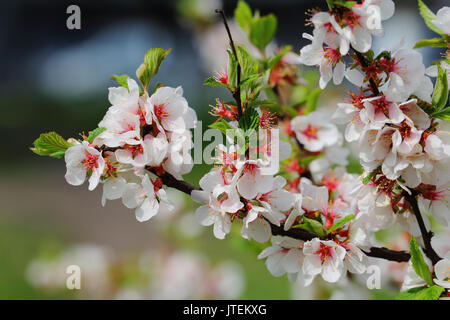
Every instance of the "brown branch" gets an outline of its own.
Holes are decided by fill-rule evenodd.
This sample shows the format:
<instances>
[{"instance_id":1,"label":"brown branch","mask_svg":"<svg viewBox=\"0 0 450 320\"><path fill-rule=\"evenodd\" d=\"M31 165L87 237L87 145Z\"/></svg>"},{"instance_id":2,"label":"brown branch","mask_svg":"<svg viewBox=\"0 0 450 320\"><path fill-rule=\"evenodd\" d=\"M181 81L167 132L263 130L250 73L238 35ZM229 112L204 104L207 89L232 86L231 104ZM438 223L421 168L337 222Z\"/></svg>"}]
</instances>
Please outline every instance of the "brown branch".
<instances>
[{"instance_id":1,"label":"brown branch","mask_svg":"<svg viewBox=\"0 0 450 320\"><path fill-rule=\"evenodd\" d=\"M356 55L360 64L363 68L367 68L368 67L368 63L363 54L357 51L353 48L352 48ZM369 78L369 81L370 87L372 91L375 96L378 96L380 92L379 93L378 87L374 80L371 78Z\"/></svg>"},{"instance_id":2,"label":"brown branch","mask_svg":"<svg viewBox=\"0 0 450 320\"><path fill-rule=\"evenodd\" d=\"M236 75L237 75L236 88L233 93L233 96L236 101L237 105L238 113L238 120L242 115L242 111L241 92L240 88L241 76L241 68L238 57L234 42L227 21L224 11L216 8L215 12L221 15L223 20L224 25L226 29L230 43L231 48L237 64L237 68Z\"/></svg>"},{"instance_id":3,"label":"brown branch","mask_svg":"<svg viewBox=\"0 0 450 320\"><path fill-rule=\"evenodd\" d=\"M403 251L396 251L384 248L371 247L369 252L365 252L368 256L380 258L392 261L402 262L406 262L410 260L410 255ZM269 222L271 226L272 234L275 235L288 236L292 238L304 241L308 241L318 237L320 238L317 234L301 229L292 229L285 231L282 226L278 226L274 225ZM187 182L178 180L167 172L159 176L162 180L165 185L176 189L190 195L193 190L201 190L201 189L191 185ZM155 173L154 171L151 172Z\"/></svg>"},{"instance_id":4,"label":"brown branch","mask_svg":"<svg viewBox=\"0 0 450 320\"><path fill-rule=\"evenodd\" d=\"M410 205L416 217L422 237L425 247L424 252L427 257L431 260L433 265L434 265L441 259L437 253L436 253L431 244L431 238L433 237L433 233L431 231L427 231L425 224L418 205L416 195L417 197L417 191L413 190L411 194L405 192L405 199Z\"/></svg>"}]
</instances>

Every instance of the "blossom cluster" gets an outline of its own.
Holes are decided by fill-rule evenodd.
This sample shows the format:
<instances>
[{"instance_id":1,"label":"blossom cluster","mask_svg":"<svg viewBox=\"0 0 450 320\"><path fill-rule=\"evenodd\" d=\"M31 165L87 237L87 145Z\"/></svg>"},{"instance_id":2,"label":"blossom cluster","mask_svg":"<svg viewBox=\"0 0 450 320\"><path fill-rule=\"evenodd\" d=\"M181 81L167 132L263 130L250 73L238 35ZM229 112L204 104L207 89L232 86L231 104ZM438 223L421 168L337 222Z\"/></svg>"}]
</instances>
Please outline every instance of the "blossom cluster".
<instances>
[{"instance_id":1,"label":"blossom cluster","mask_svg":"<svg viewBox=\"0 0 450 320\"><path fill-rule=\"evenodd\" d=\"M66 180L70 185L82 185L87 178L89 182L89 190L94 190L99 183L103 184L102 205L108 200L121 199L126 208L135 209L137 221L146 221L158 213L160 204L170 209L174 206L167 197L161 179L154 174L167 172L180 179L183 174L190 172L193 166L193 161L189 152L193 145L191 130L196 125L196 115L183 96L182 88L159 87L153 95L141 94L138 84L132 79L128 79L125 86L109 88L109 99L111 106L98 126L103 129L90 143L87 139L80 142L73 139L74 145L67 149L65 156L67 169Z\"/></svg>"}]
</instances>

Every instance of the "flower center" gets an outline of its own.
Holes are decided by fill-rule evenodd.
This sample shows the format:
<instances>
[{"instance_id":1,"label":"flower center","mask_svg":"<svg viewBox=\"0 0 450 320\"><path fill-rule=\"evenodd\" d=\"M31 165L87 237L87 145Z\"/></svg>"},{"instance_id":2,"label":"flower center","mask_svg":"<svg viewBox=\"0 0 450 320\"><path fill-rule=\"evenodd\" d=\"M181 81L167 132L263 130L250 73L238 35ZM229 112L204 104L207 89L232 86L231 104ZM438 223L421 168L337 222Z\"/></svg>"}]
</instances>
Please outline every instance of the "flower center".
<instances>
[{"instance_id":1,"label":"flower center","mask_svg":"<svg viewBox=\"0 0 450 320\"><path fill-rule=\"evenodd\" d=\"M376 113L382 113L387 117L389 117L389 108L391 103L390 102L386 100L385 96L382 96L382 97L372 102L375 107Z\"/></svg>"},{"instance_id":2,"label":"flower center","mask_svg":"<svg viewBox=\"0 0 450 320\"><path fill-rule=\"evenodd\" d=\"M328 61L332 63L332 64L334 67L341 57L341 55L339 51L335 49L328 47L323 49L324 51L324 56Z\"/></svg>"},{"instance_id":3,"label":"flower center","mask_svg":"<svg viewBox=\"0 0 450 320\"><path fill-rule=\"evenodd\" d=\"M332 248L322 243L320 243L320 248L316 251L313 253L321 255L320 256L320 260L321 258L322 263L326 262L329 257L332 257Z\"/></svg>"},{"instance_id":4,"label":"flower center","mask_svg":"<svg viewBox=\"0 0 450 320\"><path fill-rule=\"evenodd\" d=\"M98 167L98 163L99 157L86 151L85 152L85 157L81 162L86 171L88 171Z\"/></svg>"},{"instance_id":5,"label":"flower center","mask_svg":"<svg viewBox=\"0 0 450 320\"><path fill-rule=\"evenodd\" d=\"M411 127L405 122L407 121L403 121L400 126L399 131L403 139L409 137L411 134Z\"/></svg>"},{"instance_id":6,"label":"flower center","mask_svg":"<svg viewBox=\"0 0 450 320\"><path fill-rule=\"evenodd\" d=\"M154 106L154 112L156 117L160 120L161 120L166 117L170 116L170 112L169 114L165 109L165 105L163 104L158 104Z\"/></svg>"},{"instance_id":7,"label":"flower center","mask_svg":"<svg viewBox=\"0 0 450 320\"><path fill-rule=\"evenodd\" d=\"M319 129L309 124L308 125L302 132L303 135L309 140L313 139L317 139L318 138L317 134L318 130Z\"/></svg>"},{"instance_id":8,"label":"flower center","mask_svg":"<svg viewBox=\"0 0 450 320\"><path fill-rule=\"evenodd\" d=\"M130 145L126 144L123 148L131 153L133 158L134 158L139 155L143 153L143 148L142 144L132 145Z\"/></svg>"}]
</instances>

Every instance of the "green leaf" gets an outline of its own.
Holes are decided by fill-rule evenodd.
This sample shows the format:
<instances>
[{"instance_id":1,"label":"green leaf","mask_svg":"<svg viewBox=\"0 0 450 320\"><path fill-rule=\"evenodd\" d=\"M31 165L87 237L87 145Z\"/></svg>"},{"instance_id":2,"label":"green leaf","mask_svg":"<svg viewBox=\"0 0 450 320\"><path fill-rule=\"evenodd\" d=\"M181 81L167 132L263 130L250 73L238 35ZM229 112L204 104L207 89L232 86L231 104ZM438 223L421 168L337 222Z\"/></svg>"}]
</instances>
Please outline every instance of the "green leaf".
<instances>
[{"instance_id":1,"label":"green leaf","mask_svg":"<svg viewBox=\"0 0 450 320\"><path fill-rule=\"evenodd\" d=\"M63 158L67 149L72 145L55 132L45 133L41 134L39 138L33 142L34 147L29 149L38 155L45 156L49 156L57 158Z\"/></svg>"},{"instance_id":2,"label":"green leaf","mask_svg":"<svg viewBox=\"0 0 450 320\"><path fill-rule=\"evenodd\" d=\"M106 130L107 129L103 127L99 127L89 132L89 134L88 139L87 139L89 143L92 143L96 137Z\"/></svg>"},{"instance_id":3,"label":"green leaf","mask_svg":"<svg viewBox=\"0 0 450 320\"><path fill-rule=\"evenodd\" d=\"M432 38L434 39L421 40L417 41L414 46L414 48L419 48L431 46L432 47L447 47L448 45L448 44L445 38Z\"/></svg>"},{"instance_id":4,"label":"green leaf","mask_svg":"<svg viewBox=\"0 0 450 320\"><path fill-rule=\"evenodd\" d=\"M354 1L346 1L334 0L333 3L335 6L339 6L347 8L351 8L358 2Z\"/></svg>"},{"instance_id":5,"label":"green leaf","mask_svg":"<svg viewBox=\"0 0 450 320\"><path fill-rule=\"evenodd\" d=\"M273 14L269 14L269 15L262 17L251 22L251 28L249 38L252 44L261 50L264 50L266 46L270 43L275 35L277 27L277 19Z\"/></svg>"},{"instance_id":6,"label":"green leaf","mask_svg":"<svg viewBox=\"0 0 450 320\"><path fill-rule=\"evenodd\" d=\"M234 12L234 16L236 21L242 30L248 35L250 31L250 28L253 17L252 18L252 13L251 9L248 4L244 1L243 0L239 0L238 4Z\"/></svg>"},{"instance_id":7,"label":"green leaf","mask_svg":"<svg viewBox=\"0 0 450 320\"><path fill-rule=\"evenodd\" d=\"M240 86L251 85L252 83L253 82L261 77L261 74L253 74L243 80L241 80Z\"/></svg>"},{"instance_id":8,"label":"green leaf","mask_svg":"<svg viewBox=\"0 0 450 320\"><path fill-rule=\"evenodd\" d=\"M432 114L431 117L436 118L442 119L442 120L446 121L450 121L450 107L448 107L441 110Z\"/></svg>"},{"instance_id":9,"label":"green leaf","mask_svg":"<svg viewBox=\"0 0 450 320\"><path fill-rule=\"evenodd\" d=\"M227 85L216 81L214 77L208 77L203 83L203 85L211 86L216 87L224 87L228 88L229 86Z\"/></svg>"},{"instance_id":10,"label":"green leaf","mask_svg":"<svg viewBox=\"0 0 450 320\"><path fill-rule=\"evenodd\" d=\"M372 178L373 177L380 172L381 168L381 166L377 168L364 177L362 182L364 183L362 184L367 184Z\"/></svg>"},{"instance_id":11,"label":"green leaf","mask_svg":"<svg viewBox=\"0 0 450 320\"><path fill-rule=\"evenodd\" d=\"M432 276L431 278L431 273L427 264L426 264L422 254L419 248L416 240L415 237L411 237L410 244L410 249L411 259L412 265L417 275L421 277L429 286L433 285Z\"/></svg>"},{"instance_id":12,"label":"green leaf","mask_svg":"<svg viewBox=\"0 0 450 320\"><path fill-rule=\"evenodd\" d=\"M322 91L320 88L316 88L309 94L307 99L306 101L305 110L305 114L308 114L316 110L319 98Z\"/></svg>"},{"instance_id":13,"label":"green leaf","mask_svg":"<svg viewBox=\"0 0 450 320\"><path fill-rule=\"evenodd\" d=\"M438 300L440 296L444 290L445 289L441 287L436 285L432 285L431 287L427 287L425 286L413 288L402 292L394 299L398 300Z\"/></svg>"},{"instance_id":14,"label":"green leaf","mask_svg":"<svg viewBox=\"0 0 450 320\"><path fill-rule=\"evenodd\" d=\"M284 56L285 55L292 50L292 46L288 45L289 46L286 46L277 54L272 57L268 60L267 67L270 69L274 66L278 64Z\"/></svg>"},{"instance_id":15,"label":"green leaf","mask_svg":"<svg viewBox=\"0 0 450 320\"><path fill-rule=\"evenodd\" d=\"M156 75L164 58L170 53L171 49L165 50L161 48L152 48L145 54L144 61L139 67L136 72L136 76L140 81L145 91L147 92L149 84L154 76Z\"/></svg>"},{"instance_id":16,"label":"green leaf","mask_svg":"<svg viewBox=\"0 0 450 320\"><path fill-rule=\"evenodd\" d=\"M420 13L429 29L441 35L445 35L445 33L434 25L432 22L432 20L436 19L436 15L428 8L422 0L418 0L419 10Z\"/></svg>"},{"instance_id":17,"label":"green leaf","mask_svg":"<svg viewBox=\"0 0 450 320\"><path fill-rule=\"evenodd\" d=\"M216 129L220 131L225 134L227 130L234 130L235 128L231 126L228 122L223 119L220 120L209 125L209 128Z\"/></svg>"},{"instance_id":18,"label":"green leaf","mask_svg":"<svg viewBox=\"0 0 450 320\"><path fill-rule=\"evenodd\" d=\"M295 228L300 228L309 231L318 235L323 238L326 234L322 224L316 220L310 219L304 216L303 217L303 223L292 227Z\"/></svg>"},{"instance_id":19,"label":"green leaf","mask_svg":"<svg viewBox=\"0 0 450 320\"><path fill-rule=\"evenodd\" d=\"M258 112L253 108L247 108L239 120L238 127L243 130L245 132L249 130L253 130L257 131L259 127L259 123L260 119Z\"/></svg>"},{"instance_id":20,"label":"green leaf","mask_svg":"<svg viewBox=\"0 0 450 320\"><path fill-rule=\"evenodd\" d=\"M439 63L437 66L438 70L438 74L433 94L432 99L432 104L436 106L438 110L440 110L444 108L447 102L448 96L448 82L447 78L446 71L442 69L442 68Z\"/></svg>"},{"instance_id":21,"label":"green leaf","mask_svg":"<svg viewBox=\"0 0 450 320\"><path fill-rule=\"evenodd\" d=\"M332 10L334 8L333 1L334 0L326 0L327 4L329 9Z\"/></svg>"},{"instance_id":22,"label":"green leaf","mask_svg":"<svg viewBox=\"0 0 450 320\"><path fill-rule=\"evenodd\" d=\"M124 87L129 90L128 86L127 81L129 77L128 75L112 75L110 79L111 80L116 80L116 81L118 85Z\"/></svg>"},{"instance_id":23,"label":"green leaf","mask_svg":"<svg viewBox=\"0 0 450 320\"><path fill-rule=\"evenodd\" d=\"M329 234L334 231L340 228L346 224L346 223L355 218L355 216L351 214L346 216L345 217L336 223L327 230L327 234Z\"/></svg>"},{"instance_id":24,"label":"green leaf","mask_svg":"<svg viewBox=\"0 0 450 320\"><path fill-rule=\"evenodd\" d=\"M241 66L241 82L243 78L244 79L248 78L256 74L258 74L258 64L249 52L243 47L238 45L237 47L236 45L236 50L239 62Z\"/></svg>"},{"instance_id":25,"label":"green leaf","mask_svg":"<svg viewBox=\"0 0 450 320\"><path fill-rule=\"evenodd\" d=\"M304 168L305 168L313 161L317 159L325 157L324 156L323 152L322 154L314 155L312 156L302 157L300 161L299 160L299 165Z\"/></svg>"}]
</instances>

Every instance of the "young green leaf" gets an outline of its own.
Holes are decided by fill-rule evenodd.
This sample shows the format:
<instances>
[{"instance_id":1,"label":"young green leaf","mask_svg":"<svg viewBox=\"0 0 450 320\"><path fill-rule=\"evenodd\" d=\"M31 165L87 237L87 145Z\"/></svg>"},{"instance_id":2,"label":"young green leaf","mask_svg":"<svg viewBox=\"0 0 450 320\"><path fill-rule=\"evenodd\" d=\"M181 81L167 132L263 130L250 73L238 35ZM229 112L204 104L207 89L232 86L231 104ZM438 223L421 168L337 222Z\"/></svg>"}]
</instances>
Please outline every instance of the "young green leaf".
<instances>
[{"instance_id":1,"label":"young green leaf","mask_svg":"<svg viewBox=\"0 0 450 320\"><path fill-rule=\"evenodd\" d=\"M303 217L303 223L295 226L292 228L300 228L309 231L318 235L323 238L326 234L322 224L316 220L310 219L306 217Z\"/></svg>"},{"instance_id":2,"label":"young green leaf","mask_svg":"<svg viewBox=\"0 0 450 320\"><path fill-rule=\"evenodd\" d=\"M228 122L223 119L220 119L222 120L213 123L209 125L210 128L219 130L220 131L225 134L227 130L234 130L235 128L231 126Z\"/></svg>"},{"instance_id":3,"label":"young green leaf","mask_svg":"<svg viewBox=\"0 0 450 320\"><path fill-rule=\"evenodd\" d=\"M41 134L39 138L33 142L34 147L29 149L39 155L44 156L48 156L58 158L63 158L67 149L72 145L55 132L45 133Z\"/></svg>"},{"instance_id":4,"label":"young green leaf","mask_svg":"<svg viewBox=\"0 0 450 320\"><path fill-rule=\"evenodd\" d=\"M445 289L441 287L436 285L432 285L431 287L427 287L425 286L413 288L402 292L394 299L398 300L438 300L440 296L444 290Z\"/></svg>"},{"instance_id":5,"label":"young green leaf","mask_svg":"<svg viewBox=\"0 0 450 320\"><path fill-rule=\"evenodd\" d=\"M445 38L432 38L434 39L421 40L417 41L414 46L414 48L419 48L431 46L432 47L447 47L448 45L447 40L446 42Z\"/></svg>"},{"instance_id":6,"label":"young green leaf","mask_svg":"<svg viewBox=\"0 0 450 320\"><path fill-rule=\"evenodd\" d=\"M87 139L89 143L92 143L96 137L106 130L107 129L103 127L99 127L89 132L89 134L88 139Z\"/></svg>"},{"instance_id":7,"label":"young green leaf","mask_svg":"<svg viewBox=\"0 0 450 320\"><path fill-rule=\"evenodd\" d=\"M446 121L450 121L450 106L432 114L431 117L436 118L442 119L442 120Z\"/></svg>"},{"instance_id":8,"label":"young green leaf","mask_svg":"<svg viewBox=\"0 0 450 320\"><path fill-rule=\"evenodd\" d=\"M110 79L111 80L116 80L117 84L120 86L124 87L129 90L127 82L129 77L128 75L112 75Z\"/></svg>"},{"instance_id":9,"label":"young green leaf","mask_svg":"<svg viewBox=\"0 0 450 320\"><path fill-rule=\"evenodd\" d=\"M433 285L432 276L431 278L431 273L428 266L425 261L416 241L415 237L411 237L410 244L410 249L411 259L412 265L417 275L421 277L429 286Z\"/></svg>"},{"instance_id":10,"label":"young green leaf","mask_svg":"<svg viewBox=\"0 0 450 320\"><path fill-rule=\"evenodd\" d=\"M355 216L351 214L346 216L345 217L336 223L327 230L327 234L329 234L345 225L346 223L355 218Z\"/></svg>"},{"instance_id":11,"label":"young green leaf","mask_svg":"<svg viewBox=\"0 0 450 320\"><path fill-rule=\"evenodd\" d=\"M275 35L277 27L277 19L273 14L269 14L269 15L256 19L251 22L250 30L250 34L249 36L251 43L255 45L258 49L263 50L265 49L267 45L271 42Z\"/></svg>"},{"instance_id":12,"label":"young green leaf","mask_svg":"<svg viewBox=\"0 0 450 320\"><path fill-rule=\"evenodd\" d=\"M274 66L278 64L285 55L292 50L292 46L288 46L285 46L280 52L276 54L268 60L267 65L268 68L270 69Z\"/></svg>"},{"instance_id":13,"label":"young green leaf","mask_svg":"<svg viewBox=\"0 0 450 320\"><path fill-rule=\"evenodd\" d=\"M219 87L223 87L228 88L229 86L223 83L219 82L216 81L214 77L208 77L203 83L203 85L208 86Z\"/></svg>"},{"instance_id":14,"label":"young green leaf","mask_svg":"<svg viewBox=\"0 0 450 320\"><path fill-rule=\"evenodd\" d=\"M248 4L244 1L243 0L239 0L238 4L234 12L234 16L236 21L242 30L248 35L250 31L250 28L253 17L252 18L252 13L251 9Z\"/></svg>"},{"instance_id":15,"label":"young green leaf","mask_svg":"<svg viewBox=\"0 0 450 320\"><path fill-rule=\"evenodd\" d=\"M253 108L247 108L239 120L238 127L243 130L245 132L249 130L253 130L257 131L259 127L259 123L260 119L258 112Z\"/></svg>"},{"instance_id":16,"label":"young green leaf","mask_svg":"<svg viewBox=\"0 0 450 320\"><path fill-rule=\"evenodd\" d=\"M364 183L362 184L367 184L374 176L380 172L381 168L381 166L377 168L368 174L364 177L362 182Z\"/></svg>"},{"instance_id":17,"label":"young green leaf","mask_svg":"<svg viewBox=\"0 0 450 320\"><path fill-rule=\"evenodd\" d=\"M319 98L322 91L320 88L316 88L311 92L310 93L307 98L305 108L305 114L308 114L316 110Z\"/></svg>"},{"instance_id":18,"label":"young green leaf","mask_svg":"<svg viewBox=\"0 0 450 320\"><path fill-rule=\"evenodd\" d=\"M157 73L164 58L170 53L171 49L165 50L161 48L152 48L145 54L144 61L139 67L136 72L136 76L140 81L145 91L148 91L148 86L152 79Z\"/></svg>"},{"instance_id":19,"label":"young green leaf","mask_svg":"<svg viewBox=\"0 0 450 320\"><path fill-rule=\"evenodd\" d=\"M432 104L436 106L438 111L444 108L447 102L449 92L447 76L446 71L438 64L437 66L438 70L438 74L433 94L432 99Z\"/></svg>"},{"instance_id":20,"label":"young green leaf","mask_svg":"<svg viewBox=\"0 0 450 320\"><path fill-rule=\"evenodd\" d=\"M428 28L437 33L441 35L445 35L445 33L434 25L432 22L432 20L436 19L436 15L428 8L422 0L418 0L419 10L420 13L424 20L424 21Z\"/></svg>"}]
</instances>

